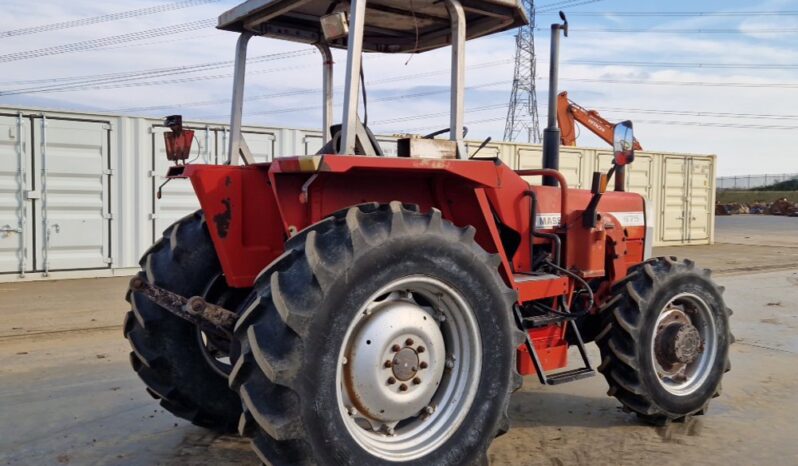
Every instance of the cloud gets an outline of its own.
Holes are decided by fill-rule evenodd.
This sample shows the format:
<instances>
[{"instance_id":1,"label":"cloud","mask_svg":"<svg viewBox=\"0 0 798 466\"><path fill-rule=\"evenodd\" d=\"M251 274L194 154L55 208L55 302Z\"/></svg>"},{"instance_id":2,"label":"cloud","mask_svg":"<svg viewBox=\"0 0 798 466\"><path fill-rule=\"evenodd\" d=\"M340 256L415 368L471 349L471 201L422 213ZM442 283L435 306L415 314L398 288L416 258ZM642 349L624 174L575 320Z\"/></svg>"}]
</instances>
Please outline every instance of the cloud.
<instances>
[{"instance_id":1,"label":"cloud","mask_svg":"<svg viewBox=\"0 0 798 466\"><path fill-rule=\"evenodd\" d=\"M798 48L795 37L750 37L744 34L710 35L601 34L575 32L562 42L561 89L567 89L574 100L586 107L775 114L798 114L798 91L770 88L707 88L680 86L659 86L569 81L575 79L780 83L797 81L794 69L775 70L635 67L623 65L592 66L566 63L575 60L592 60L630 62L753 63L798 64ZM12 81L110 73L232 60L236 35L210 29L103 49L1 64L0 84ZM798 131L740 129L636 123L635 130L645 148L664 151L719 154L719 174L798 171L792 149L796 146ZM232 67L183 76L221 77L163 85L5 97L0 96L0 104L107 110L174 104L173 108L148 112L157 117L174 111L224 121L229 110ZM389 101L379 98L448 89L449 50L440 50L414 56L406 65L408 55L391 56L369 55L364 59L369 96L369 119L375 122L448 111L448 93ZM470 126L473 138L502 137L506 104L513 70L514 40L511 33L469 41L467 48L467 87L504 81L509 84L475 88L467 92L466 108L491 108L466 113L467 121L492 120ZM213 17L238 3L234 0L226 0L218 3L134 19L3 40L3 54L128 33ZM111 6L91 0L55 1L5 0L0 30L43 24L160 4L153 1L120 1ZM250 65L246 96L277 94L300 90L319 90L321 82L320 56L312 55ZM320 125L320 92L246 101L245 118L248 123L314 128ZM624 17L573 17L580 28L621 27L700 28L763 28L756 20L737 17L665 18L642 20ZM764 125L770 120L606 112L607 119L728 122ZM311 48L304 45L259 38L251 41L250 56ZM418 128L438 129L448 125L447 115L384 124L385 129ZM548 77L548 34L537 34L538 76ZM545 124L547 80L538 81L541 124ZM343 84L344 53L336 50L336 87ZM582 130L579 144L603 147L604 143ZM313 110L268 113L272 110L307 107ZM221 101L210 105L176 105L209 100ZM780 8L776 1L756 9ZM423 75L394 81L389 78L419 74ZM340 92L335 96L338 105L343 97ZM766 16L763 23L777 24ZM780 125L793 125L788 119Z\"/></svg>"}]
</instances>

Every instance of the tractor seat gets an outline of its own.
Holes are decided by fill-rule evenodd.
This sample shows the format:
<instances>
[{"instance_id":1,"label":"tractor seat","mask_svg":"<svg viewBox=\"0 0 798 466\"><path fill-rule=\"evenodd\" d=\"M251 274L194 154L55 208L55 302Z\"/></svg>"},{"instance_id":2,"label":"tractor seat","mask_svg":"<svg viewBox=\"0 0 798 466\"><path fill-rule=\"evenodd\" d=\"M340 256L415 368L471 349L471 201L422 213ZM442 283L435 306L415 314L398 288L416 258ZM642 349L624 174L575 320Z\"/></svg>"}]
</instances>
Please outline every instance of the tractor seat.
<instances>
[{"instance_id":1,"label":"tractor seat","mask_svg":"<svg viewBox=\"0 0 798 466\"><path fill-rule=\"evenodd\" d=\"M375 136L368 127L358 120L356 130L355 154L351 155L385 156ZM326 154L339 154L341 145L341 135L342 124L337 124L330 127L331 138L317 153L317 155Z\"/></svg>"}]
</instances>

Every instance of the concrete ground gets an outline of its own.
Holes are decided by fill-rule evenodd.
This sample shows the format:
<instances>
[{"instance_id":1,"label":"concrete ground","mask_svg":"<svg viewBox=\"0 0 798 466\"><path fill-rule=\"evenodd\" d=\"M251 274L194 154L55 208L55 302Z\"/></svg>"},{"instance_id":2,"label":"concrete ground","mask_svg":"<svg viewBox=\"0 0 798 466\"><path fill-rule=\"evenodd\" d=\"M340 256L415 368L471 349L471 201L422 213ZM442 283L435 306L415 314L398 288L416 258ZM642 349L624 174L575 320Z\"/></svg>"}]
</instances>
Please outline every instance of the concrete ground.
<instances>
[{"instance_id":1,"label":"concrete ground","mask_svg":"<svg viewBox=\"0 0 798 466\"><path fill-rule=\"evenodd\" d=\"M639 424L634 416L622 412L614 399L606 396L606 384L600 376L555 387L541 387L534 377L526 377L524 388L513 396L511 407L512 431L494 442L489 453L493 465L667 464L798 464L798 389L798 219L756 216L718 217L717 245L659 249L656 254L695 258L702 266L714 268L717 281L726 287L726 301L735 311L731 325L738 342L732 347L732 370L724 380L724 394L712 402L708 415L660 428ZM0 284L0 464L21 465L74 464L190 464L195 465L258 464L246 441L232 436L217 436L173 417L148 396L127 362L128 346L121 334L121 321L127 306L123 299L127 278ZM597 363L598 352L589 344L591 358Z\"/></svg>"}]
</instances>

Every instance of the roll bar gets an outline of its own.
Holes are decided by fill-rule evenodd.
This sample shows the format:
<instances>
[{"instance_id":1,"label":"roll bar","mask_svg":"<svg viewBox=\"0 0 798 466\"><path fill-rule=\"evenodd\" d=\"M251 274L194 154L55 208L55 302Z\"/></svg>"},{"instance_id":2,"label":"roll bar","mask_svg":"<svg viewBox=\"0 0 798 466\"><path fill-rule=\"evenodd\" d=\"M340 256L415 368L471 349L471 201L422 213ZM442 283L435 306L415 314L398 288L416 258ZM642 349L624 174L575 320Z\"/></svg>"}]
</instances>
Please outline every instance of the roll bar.
<instances>
[{"instance_id":1,"label":"roll bar","mask_svg":"<svg viewBox=\"0 0 798 466\"><path fill-rule=\"evenodd\" d=\"M360 86L360 72L362 64L363 40L367 0L350 0L350 25L348 34L346 71L341 139L341 154L355 154ZM460 0L443 0L450 18L451 32L451 58L450 131L450 139L456 143L458 158L465 159L468 155L465 149L463 129L464 117L465 63L465 44L467 36L467 25L465 12ZM248 43L254 33L246 31L240 34L236 47L236 51L230 126L231 135L228 147L228 164L237 165L242 157L245 163L252 163L252 156L241 135L247 52ZM333 121L333 62L330 47L323 39L314 44L321 53L323 61L323 117L322 130L325 140L330 140L330 127Z\"/></svg>"}]
</instances>

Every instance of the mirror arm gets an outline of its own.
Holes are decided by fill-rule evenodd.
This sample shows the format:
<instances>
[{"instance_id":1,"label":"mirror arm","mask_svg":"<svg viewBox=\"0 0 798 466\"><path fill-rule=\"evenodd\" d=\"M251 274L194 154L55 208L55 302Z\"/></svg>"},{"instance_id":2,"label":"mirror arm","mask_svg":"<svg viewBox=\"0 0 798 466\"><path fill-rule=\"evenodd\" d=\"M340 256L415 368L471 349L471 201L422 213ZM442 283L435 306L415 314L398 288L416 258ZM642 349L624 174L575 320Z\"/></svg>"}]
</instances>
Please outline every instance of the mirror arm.
<instances>
[{"instance_id":1,"label":"mirror arm","mask_svg":"<svg viewBox=\"0 0 798 466\"><path fill-rule=\"evenodd\" d=\"M625 166L618 166L615 172L615 176L614 191L621 192L625 191Z\"/></svg>"}]
</instances>

